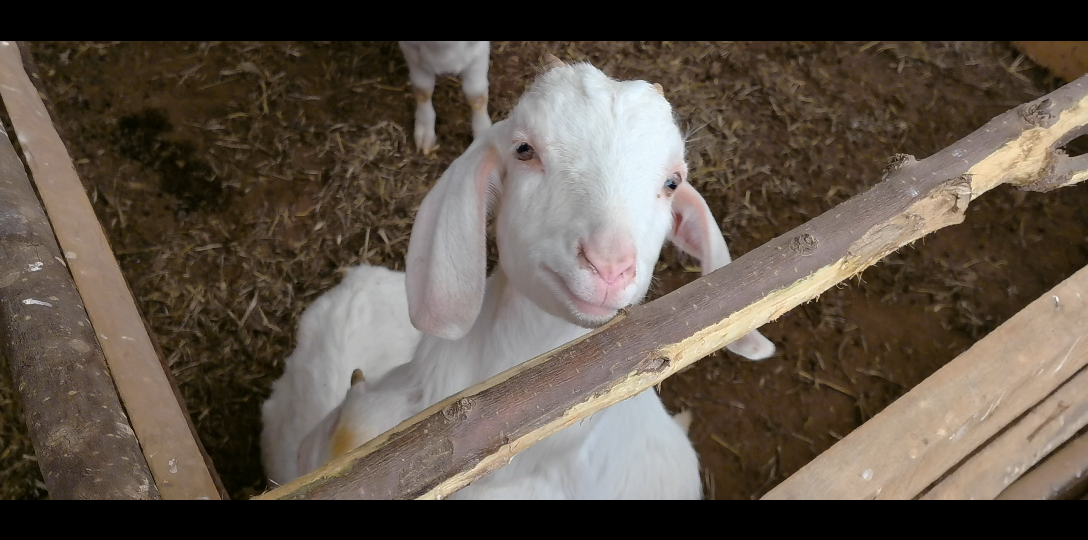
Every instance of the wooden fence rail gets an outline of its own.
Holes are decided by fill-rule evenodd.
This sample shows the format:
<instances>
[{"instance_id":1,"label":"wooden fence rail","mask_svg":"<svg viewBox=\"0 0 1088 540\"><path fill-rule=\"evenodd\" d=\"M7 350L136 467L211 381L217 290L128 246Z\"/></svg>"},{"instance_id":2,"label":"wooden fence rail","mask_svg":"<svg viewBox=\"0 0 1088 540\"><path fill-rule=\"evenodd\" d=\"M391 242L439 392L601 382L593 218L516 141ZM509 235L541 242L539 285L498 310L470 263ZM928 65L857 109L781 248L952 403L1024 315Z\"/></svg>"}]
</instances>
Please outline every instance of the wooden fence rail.
<instances>
[{"instance_id":1,"label":"wooden fence rail","mask_svg":"<svg viewBox=\"0 0 1088 540\"><path fill-rule=\"evenodd\" d=\"M764 499L908 499L918 497L937 499L993 499L1036 462L1088 422L1088 325L1088 268L1084 268L1035 301L766 494Z\"/></svg>"},{"instance_id":2,"label":"wooden fence rail","mask_svg":"<svg viewBox=\"0 0 1088 540\"><path fill-rule=\"evenodd\" d=\"M11 152L4 155L12 164L7 173L31 179L41 199L40 205L32 187L20 206L5 206L16 228L8 237L19 243L19 219L42 218L33 246L45 245L38 259L57 281L37 283L20 298L3 297L10 301L29 299L53 304L13 305L17 316L58 316L62 311L76 309L49 331L61 334L37 334L42 342L22 342L23 336L6 339L33 441L51 498L97 498L130 496L127 485L112 486L104 480L123 482L120 466L130 461L150 470L153 485L143 484L143 495L166 499L224 499L225 493L147 329L73 165L36 87L31 83L17 42L0 41L0 102L11 124L12 136L22 154L22 161ZM84 474L49 458L49 447L57 440L73 446L71 459L97 460L97 486ZM83 393L96 393L108 410L118 396L124 409L115 426L95 424L99 412L79 400ZM0 260L0 283L6 272L17 272L9 289L39 279L17 260ZM71 384L67 400L52 400L59 375L90 369ZM122 433L138 442L142 456L134 456L108 442ZM43 293L59 297L58 286L71 293L63 302L37 298ZM78 341L49 345L70 330ZM108 370L82 360L104 357ZM59 355L50 369L42 359L55 351ZM108 375L104 383L89 379L96 370ZM63 482L77 482L78 488L62 489ZM65 276L76 285L69 290L63 286ZM72 347L81 354L58 353ZM6 225L0 212L0 230ZM49 478L59 475L64 481Z\"/></svg>"},{"instance_id":3,"label":"wooden fence rail","mask_svg":"<svg viewBox=\"0 0 1088 540\"><path fill-rule=\"evenodd\" d=\"M158 498L158 490L112 382L104 357L47 218L6 130L0 125L0 345L11 366L13 380L24 404L27 425L47 490L53 499L115 498L120 499Z\"/></svg>"}]
</instances>

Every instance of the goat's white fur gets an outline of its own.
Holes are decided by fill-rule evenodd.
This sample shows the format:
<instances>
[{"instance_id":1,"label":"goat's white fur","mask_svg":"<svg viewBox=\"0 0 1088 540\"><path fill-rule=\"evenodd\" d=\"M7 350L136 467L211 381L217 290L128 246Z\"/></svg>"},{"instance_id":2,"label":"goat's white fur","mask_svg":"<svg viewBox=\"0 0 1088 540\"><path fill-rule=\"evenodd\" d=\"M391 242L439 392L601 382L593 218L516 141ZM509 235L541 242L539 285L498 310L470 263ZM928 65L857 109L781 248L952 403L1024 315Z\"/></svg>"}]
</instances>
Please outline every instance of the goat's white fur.
<instances>
[{"instance_id":1,"label":"goat's white fur","mask_svg":"<svg viewBox=\"0 0 1088 540\"><path fill-rule=\"evenodd\" d=\"M404 273L373 266L362 265L347 272L340 284L325 293L303 312L299 325L296 348L285 364L284 375L273 384L271 396L262 407L262 459L267 477L278 485L298 476L298 449L305 436L342 401L349 387L353 370L360 369L366 380L377 380L398 365L409 362L422 334L411 325L408 315Z\"/></svg>"},{"instance_id":2,"label":"goat's white fur","mask_svg":"<svg viewBox=\"0 0 1088 540\"><path fill-rule=\"evenodd\" d=\"M267 477L277 486L298 476L298 458L300 445L306 435L341 402L349 387L350 374L359 369L365 380L375 381L396 366L409 361L422 335L411 323L408 316L404 273L368 265L361 265L347 271L341 283L320 296L301 316L295 352L287 359L284 374L273 384L271 396L262 407L262 459ZM674 415L674 419L687 434L692 419L691 410ZM507 486L493 491L495 497L513 487ZM549 498L546 489L537 498Z\"/></svg>"},{"instance_id":3,"label":"goat's white fur","mask_svg":"<svg viewBox=\"0 0 1088 540\"><path fill-rule=\"evenodd\" d=\"M416 147L426 155L437 147L435 128L436 115L432 103L432 96L437 75L456 75L460 77L464 94L472 109L471 123L474 139L492 125L487 112L488 86L488 74L490 51L490 41L399 41L399 45L405 57L417 102L415 117L414 135Z\"/></svg>"},{"instance_id":4,"label":"goat's white fur","mask_svg":"<svg viewBox=\"0 0 1088 540\"><path fill-rule=\"evenodd\" d=\"M350 388L343 402L307 435L299 451L299 473L303 474L369 440L442 399L578 337L608 320L620 307L640 302L647 292L660 250L667 239L701 260L704 274L729 263L729 254L717 224L700 195L686 182L684 143L667 101L646 81L615 82L587 63L553 67L538 77L509 116L480 137L445 172L422 203L413 228L407 259L407 295L411 322L425 333L410 362ZM520 453L511 463L453 494L458 498L700 498L701 490L697 456L686 434L685 418L671 419L655 392L644 392L557 432ZM579 258L582 240L601 235L631 244L637 256L633 281L600 297L596 273ZM771 342L754 330L728 348L755 361L775 352ZM500 266L485 280L487 211L495 212ZM527 143L536 152L529 160L517 157ZM676 173L682 181L674 191L664 185Z\"/></svg>"}]
</instances>

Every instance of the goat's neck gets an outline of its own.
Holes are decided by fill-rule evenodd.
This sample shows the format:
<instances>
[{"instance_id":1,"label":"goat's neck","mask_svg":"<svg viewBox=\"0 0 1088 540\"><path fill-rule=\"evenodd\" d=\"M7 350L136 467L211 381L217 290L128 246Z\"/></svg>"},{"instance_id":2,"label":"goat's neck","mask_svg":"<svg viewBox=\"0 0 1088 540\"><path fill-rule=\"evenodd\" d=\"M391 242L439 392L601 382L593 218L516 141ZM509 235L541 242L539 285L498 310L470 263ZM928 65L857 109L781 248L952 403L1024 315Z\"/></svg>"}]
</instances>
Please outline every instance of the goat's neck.
<instances>
[{"instance_id":1,"label":"goat's neck","mask_svg":"<svg viewBox=\"0 0 1088 540\"><path fill-rule=\"evenodd\" d=\"M455 342L426 335L419 349L422 355L432 360L430 368L439 370L431 380L438 386L430 389L430 400L438 400L520 364L584 334L589 330L548 314L511 285L501 269L497 268L487 280L483 305L474 325L465 337Z\"/></svg>"},{"instance_id":2,"label":"goat's neck","mask_svg":"<svg viewBox=\"0 0 1088 540\"><path fill-rule=\"evenodd\" d=\"M512 286L501 268L497 268L488 280L483 305L479 317L465 340L470 341L470 346L478 349L486 360L484 367L489 377L516 366L590 331L547 313L531 300Z\"/></svg>"}]
</instances>

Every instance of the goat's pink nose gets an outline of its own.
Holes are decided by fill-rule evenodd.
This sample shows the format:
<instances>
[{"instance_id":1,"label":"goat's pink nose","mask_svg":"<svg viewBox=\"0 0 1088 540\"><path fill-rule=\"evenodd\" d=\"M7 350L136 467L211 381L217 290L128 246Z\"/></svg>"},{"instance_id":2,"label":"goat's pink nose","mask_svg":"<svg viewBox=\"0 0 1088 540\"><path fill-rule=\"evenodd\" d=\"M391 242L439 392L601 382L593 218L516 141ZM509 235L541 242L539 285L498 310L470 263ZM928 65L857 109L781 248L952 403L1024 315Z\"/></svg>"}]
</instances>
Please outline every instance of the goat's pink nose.
<instances>
[{"instance_id":1,"label":"goat's pink nose","mask_svg":"<svg viewBox=\"0 0 1088 540\"><path fill-rule=\"evenodd\" d=\"M635 252L633 248L628 246L612 246L608 249L599 249L592 243L582 243L583 255L593 271L609 286L625 287L634 279L635 269Z\"/></svg>"}]
</instances>

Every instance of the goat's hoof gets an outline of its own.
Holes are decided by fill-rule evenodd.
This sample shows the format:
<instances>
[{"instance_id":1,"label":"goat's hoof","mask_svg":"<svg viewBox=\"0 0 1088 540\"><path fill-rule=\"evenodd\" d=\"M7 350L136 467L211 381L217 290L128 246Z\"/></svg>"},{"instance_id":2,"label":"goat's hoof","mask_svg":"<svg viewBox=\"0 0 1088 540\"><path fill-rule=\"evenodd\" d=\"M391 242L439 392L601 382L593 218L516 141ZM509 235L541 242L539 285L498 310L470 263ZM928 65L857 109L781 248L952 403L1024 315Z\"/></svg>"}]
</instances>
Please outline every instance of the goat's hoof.
<instances>
[{"instance_id":1,"label":"goat's hoof","mask_svg":"<svg viewBox=\"0 0 1088 540\"><path fill-rule=\"evenodd\" d=\"M438 148L437 140L434 133L421 132L417 131L415 135L415 141L417 149L424 155L428 155L429 154Z\"/></svg>"}]
</instances>

